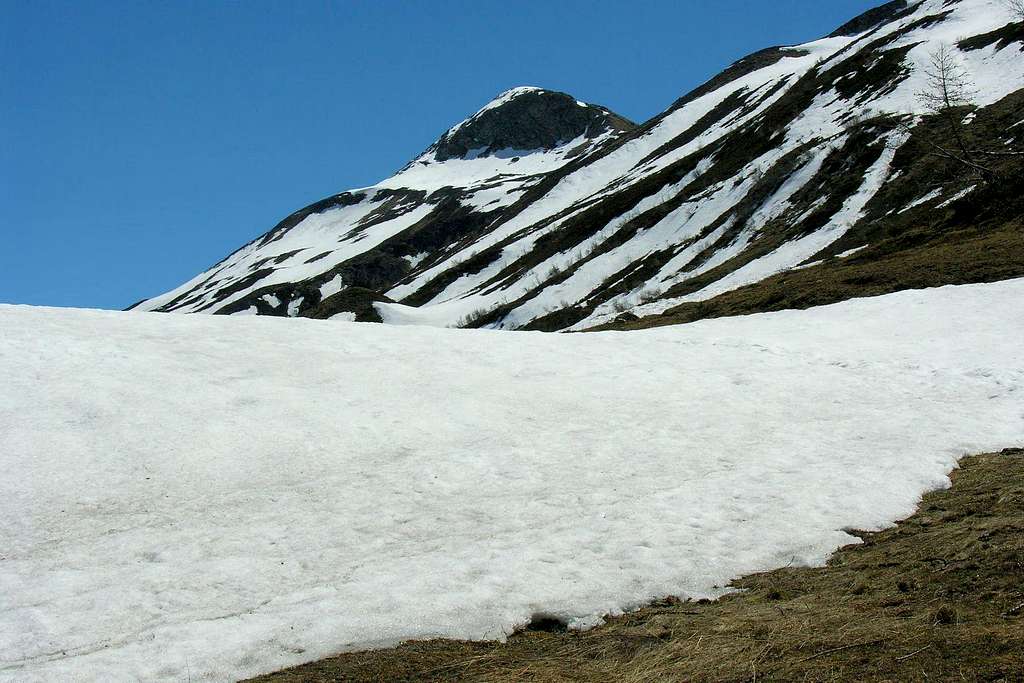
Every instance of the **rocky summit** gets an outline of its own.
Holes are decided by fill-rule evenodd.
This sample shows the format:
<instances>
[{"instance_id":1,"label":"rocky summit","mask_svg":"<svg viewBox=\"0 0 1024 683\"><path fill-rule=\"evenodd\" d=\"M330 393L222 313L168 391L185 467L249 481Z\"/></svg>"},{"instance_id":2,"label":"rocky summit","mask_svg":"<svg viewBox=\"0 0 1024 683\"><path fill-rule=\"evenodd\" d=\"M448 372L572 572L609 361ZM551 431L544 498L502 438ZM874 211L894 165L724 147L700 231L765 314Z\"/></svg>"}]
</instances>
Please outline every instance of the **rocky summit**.
<instances>
[{"instance_id":1,"label":"rocky summit","mask_svg":"<svg viewBox=\"0 0 1024 683\"><path fill-rule=\"evenodd\" d=\"M580 102L568 94L531 87L520 87L506 92L475 115L447 132L429 150L437 161L476 156L529 154L541 151L549 151L574 140L591 140L610 133L619 133L636 128L635 124L601 107Z\"/></svg>"}]
</instances>

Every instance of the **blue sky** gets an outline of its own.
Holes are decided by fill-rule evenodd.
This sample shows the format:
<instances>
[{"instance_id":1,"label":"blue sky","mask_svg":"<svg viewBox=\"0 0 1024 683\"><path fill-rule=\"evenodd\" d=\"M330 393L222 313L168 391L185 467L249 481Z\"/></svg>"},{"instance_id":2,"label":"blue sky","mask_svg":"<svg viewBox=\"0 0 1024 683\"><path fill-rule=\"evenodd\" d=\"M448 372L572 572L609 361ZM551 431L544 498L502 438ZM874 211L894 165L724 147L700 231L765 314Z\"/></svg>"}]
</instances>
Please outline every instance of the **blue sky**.
<instances>
[{"instance_id":1,"label":"blue sky","mask_svg":"<svg viewBox=\"0 0 1024 683\"><path fill-rule=\"evenodd\" d=\"M5 0L0 3L0 278L0 303L119 308L177 286L304 205L341 190L368 185L390 175L449 128L509 86L534 85L565 91L641 122L743 55L769 45L798 43L820 36L882 0L679 0L632 3L592 0L406 2L297 0L293 2L191 0L76 2Z\"/></svg>"}]
</instances>

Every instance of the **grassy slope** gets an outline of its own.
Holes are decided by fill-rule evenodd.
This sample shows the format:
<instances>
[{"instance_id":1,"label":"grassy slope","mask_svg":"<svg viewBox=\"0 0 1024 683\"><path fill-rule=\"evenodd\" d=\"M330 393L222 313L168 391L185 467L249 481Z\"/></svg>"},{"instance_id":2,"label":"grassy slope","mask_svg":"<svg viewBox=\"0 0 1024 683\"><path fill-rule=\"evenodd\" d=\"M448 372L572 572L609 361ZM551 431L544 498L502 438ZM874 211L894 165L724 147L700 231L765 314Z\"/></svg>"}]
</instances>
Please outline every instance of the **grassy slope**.
<instances>
[{"instance_id":1,"label":"grassy slope","mask_svg":"<svg viewBox=\"0 0 1024 683\"><path fill-rule=\"evenodd\" d=\"M690 322L700 319L787 309L800 309L842 301L850 298L879 295L906 289L995 281L1024 276L1024 156L994 157L985 161L999 173L997 182L983 184L959 167L930 156L926 140L943 140L942 125L931 119L915 129L915 137L897 153L893 166L901 175L899 182L888 182L868 206L866 218L825 252L832 254L865 244L871 245L847 259L825 256L820 264L783 273L700 302L683 303L660 314L639 319L629 313L595 329L638 329ZM1024 116L1024 91L1020 91L981 111L974 123L966 129L980 147L1008 149L1000 137ZM973 192L947 207L936 208L929 204L906 211L899 211L917 198L940 186L948 197L956 188L977 186ZM712 272L667 294L677 296L693 293L724 273ZM1011 147L1020 151L1020 142Z\"/></svg>"},{"instance_id":2,"label":"grassy slope","mask_svg":"<svg viewBox=\"0 0 1024 683\"><path fill-rule=\"evenodd\" d=\"M856 297L876 296L901 290L1005 280L1024 276L1024 227L1019 219L994 228L982 229L969 228L934 237L922 230L864 250L846 259L830 259L817 266L782 273L704 301L682 304L660 315L630 320L620 320L594 329L640 329L690 322L701 319L788 309L801 309L838 302Z\"/></svg>"},{"instance_id":3,"label":"grassy slope","mask_svg":"<svg viewBox=\"0 0 1024 683\"><path fill-rule=\"evenodd\" d=\"M927 494L917 514L885 532L860 534L865 543L840 549L825 568L787 568L743 578L734 585L745 590L715 602L687 603L667 601L610 621L607 625L584 633L530 631L515 635L505 644L440 641L408 643L391 650L347 654L257 679L265 683L428 680L545 681L642 681L665 680L726 681L789 680L826 681L1024 681L1024 448L965 458L953 476L953 489Z\"/></svg>"}]
</instances>

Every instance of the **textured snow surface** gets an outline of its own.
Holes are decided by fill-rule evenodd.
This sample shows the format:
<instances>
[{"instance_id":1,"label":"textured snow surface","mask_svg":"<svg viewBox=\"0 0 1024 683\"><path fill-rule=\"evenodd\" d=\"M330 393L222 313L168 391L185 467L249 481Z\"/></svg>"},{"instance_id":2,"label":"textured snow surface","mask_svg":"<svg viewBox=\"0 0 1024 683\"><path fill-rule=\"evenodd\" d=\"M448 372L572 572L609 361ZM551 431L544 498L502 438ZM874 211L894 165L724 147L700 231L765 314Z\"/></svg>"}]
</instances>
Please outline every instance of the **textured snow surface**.
<instances>
[{"instance_id":1,"label":"textured snow surface","mask_svg":"<svg viewBox=\"0 0 1024 683\"><path fill-rule=\"evenodd\" d=\"M1024 442L1024 279L1000 283L906 292L814 309L708 321L644 332L567 335L416 328L298 319L191 316L0 306L0 681L228 681L345 650L436 636L499 638L540 611L584 623L663 595L716 596L733 576L794 563L821 563L835 547L856 541L842 528L880 528L911 513L921 493L944 485L959 455Z\"/></svg>"}]
</instances>

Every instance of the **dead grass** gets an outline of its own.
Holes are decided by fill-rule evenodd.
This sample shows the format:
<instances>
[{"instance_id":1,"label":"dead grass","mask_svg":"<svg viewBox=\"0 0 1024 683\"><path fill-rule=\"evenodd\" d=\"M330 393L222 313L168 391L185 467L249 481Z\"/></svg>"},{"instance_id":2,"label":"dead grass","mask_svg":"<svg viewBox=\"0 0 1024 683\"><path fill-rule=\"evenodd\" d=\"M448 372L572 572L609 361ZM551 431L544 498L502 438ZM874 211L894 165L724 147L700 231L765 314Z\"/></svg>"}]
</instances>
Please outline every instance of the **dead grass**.
<instances>
[{"instance_id":1,"label":"dead grass","mask_svg":"<svg viewBox=\"0 0 1024 683\"><path fill-rule=\"evenodd\" d=\"M1008 449L1004 453L966 457L953 477L953 489L926 495L917 514L888 531L859 534L865 542L839 550L824 568L788 568L750 576L734 583L744 590L715 602L689 603L669 599L585 633L524 632L502 644L447 641L413 642L388 650L346 654L256 679L265 683L348 681L747 681L1024 681L1024 449Z\"/></svg>"}]
</instances>

